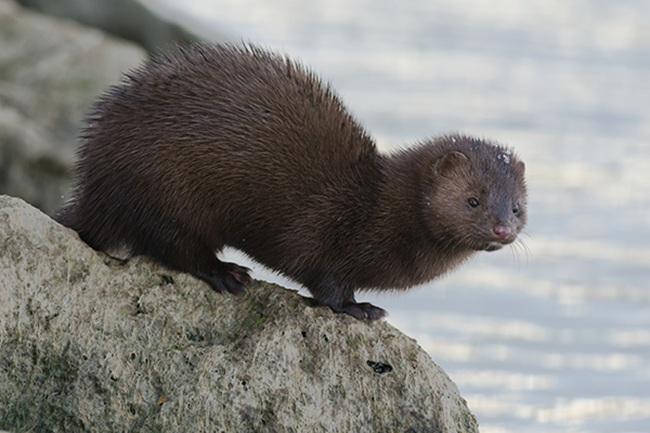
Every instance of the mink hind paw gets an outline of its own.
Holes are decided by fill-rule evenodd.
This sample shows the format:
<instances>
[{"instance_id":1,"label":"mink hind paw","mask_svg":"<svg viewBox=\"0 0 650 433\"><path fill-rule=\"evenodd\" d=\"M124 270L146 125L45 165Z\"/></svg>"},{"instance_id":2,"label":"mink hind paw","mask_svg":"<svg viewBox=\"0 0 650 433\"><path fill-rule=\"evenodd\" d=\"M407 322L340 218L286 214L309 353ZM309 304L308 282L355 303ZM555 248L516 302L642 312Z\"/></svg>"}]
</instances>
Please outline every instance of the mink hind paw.
<instances>
[{"instance_id":1,"label":"mink hind paw","mask_svg":"<svg viewBox=\"0 0 650 433\"><path fill-rule=\"evenodd\" d=\"M340 312L343 312L353 316L354 317L361 320L366 319L374 320L379 319L387 315L386 310L368 303L364 303L348 302L342 306Z\"/></svg>"},{"instance_id":2,"label":"mink hind paw","mask_svg":"<svg viewBox=\"0 0 650 433\"><path fill-rule=\"evenodd\" d=\"M236 295L246 291L246 285L252 280L249 274L250 269L231 263L223 263L222 269L207 271L196 271L194 275L205 281L216 291L222 293L226 291Z\"/></svg>"}]
</instances>

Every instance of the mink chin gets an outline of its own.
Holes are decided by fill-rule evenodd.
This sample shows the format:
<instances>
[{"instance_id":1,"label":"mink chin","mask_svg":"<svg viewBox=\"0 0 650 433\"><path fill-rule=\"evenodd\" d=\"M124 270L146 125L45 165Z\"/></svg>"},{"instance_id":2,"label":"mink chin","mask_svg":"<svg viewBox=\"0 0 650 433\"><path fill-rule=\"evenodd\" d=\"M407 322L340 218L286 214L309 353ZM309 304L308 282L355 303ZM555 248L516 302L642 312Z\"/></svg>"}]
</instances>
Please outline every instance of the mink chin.
<instances>
[{"instance_id":1,"label":"mink chin","mask_svg":"<svg viewBox=\"0 0 650 433\"><path fill-rule=\"evenodd\" d=\"M240 293L250 280L249 269L219 260L215 254L227 245L245 252L254 259L304 285L317 300L336 311L374 320L387 314L381 307L355 301L355 290L399 290L430 281L462 263L479 250L492 251L514 242L526 222L525 164L508 148L488 141L457 134L428 139L390 155L379 154L374 141L347 111L337 96L310 71L290 59L251 45L194 45L164 54L127 73L121 83L109 89L96 103L81 138L76 169L76 184L72 199L57 212L55 219L76 231L92 247L118 256L147 255L171 268L193 274L220 292Z\"/></svg>"}]
</instances>

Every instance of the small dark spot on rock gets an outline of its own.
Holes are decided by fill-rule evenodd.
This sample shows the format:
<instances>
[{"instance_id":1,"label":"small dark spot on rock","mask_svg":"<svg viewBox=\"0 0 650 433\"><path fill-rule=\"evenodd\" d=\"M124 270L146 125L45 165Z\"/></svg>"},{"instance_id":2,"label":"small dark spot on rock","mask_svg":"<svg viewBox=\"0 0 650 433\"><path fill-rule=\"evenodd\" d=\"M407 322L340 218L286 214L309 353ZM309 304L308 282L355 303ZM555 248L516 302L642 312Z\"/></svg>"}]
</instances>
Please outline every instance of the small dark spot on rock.
<instances>
[{"instance_id":1,"label":"small dark spot on rock","mask_svg":"<svg viewBox=\"0 0 650 433\"><path fill-rule=\"evenodd\" d=\"M305 331L302 331L301 334L303 338L306 338L306 334L307 335Z\"/></svg>"},{"instance_id":2,"label":"small dark spot on rock","mask_svg":"<svg viewBox=\"0 0 650 433\"><path fill-rule=\"evenodd\" d=\"M172 277L168 275L160 275L161 279L161 285L167 285L174 284L174 281Z\"/></svg>"},{"instance_id":3,"label":"small dark spot on rock","mask_svg":"<svg viewBox=\"0 0 650 433\"><path fill-rule=\"evenodd\" d=\"M201 331L197 329L196 329L192 331L187 331L186 334L187 339L193 342L199 343L204 341L206 339L205 338Z\"/></svg>"},{"instance_id":4,"label":"small dark spot on rock","mask_svg":"<svg viewBox=\"0 0 650 433\"><path fill-rule=\"evenodd\" d=\"M391 365L384 363L380 362L376 362L368 360L367 365L371 367L375 373L381 374L390 372L394 369Z\"/></svg>"}]
</instances>

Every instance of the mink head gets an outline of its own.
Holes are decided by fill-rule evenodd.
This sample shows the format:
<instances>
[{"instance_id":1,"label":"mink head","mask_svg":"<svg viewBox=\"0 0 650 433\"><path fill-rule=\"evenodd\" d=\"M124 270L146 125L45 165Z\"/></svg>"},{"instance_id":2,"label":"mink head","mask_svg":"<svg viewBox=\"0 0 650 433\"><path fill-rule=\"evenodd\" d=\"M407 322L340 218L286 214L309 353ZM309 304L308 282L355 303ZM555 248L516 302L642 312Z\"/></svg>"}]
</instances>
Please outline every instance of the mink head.
<instances>
[{"instance_id":1,"label":"mink head","mask_svg":"<svg viewBox=\"0 0 650 433\"><path fill-rule=\"evenodd\" d=\"M424 203L425 215L434 239L442 243L442 247L459 247L471 250L493 251L515 241L526 222L526 189L524 177L525 166L510 149L481 140L460 136L451 136L437 140L433 145L437 150L436 155L430 166L430 177L424 192Z\"/></svg>"}]
</instances>

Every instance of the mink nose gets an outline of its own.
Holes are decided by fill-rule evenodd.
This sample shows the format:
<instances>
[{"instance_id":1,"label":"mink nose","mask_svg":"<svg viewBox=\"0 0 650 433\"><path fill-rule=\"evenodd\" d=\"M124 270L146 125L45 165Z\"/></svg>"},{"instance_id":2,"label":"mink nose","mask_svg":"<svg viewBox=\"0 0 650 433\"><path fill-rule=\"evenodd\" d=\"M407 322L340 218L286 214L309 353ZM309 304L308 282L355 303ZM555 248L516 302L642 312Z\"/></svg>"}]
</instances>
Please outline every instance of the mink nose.
<instances>
[{"instance_id":1,"label":"mink nose","mask_svg":"<svg viewBox=\"0 0 650 433\"><path fill-rule=\"evenodd\" d=\"M510 228L504 225L498 225L493 228L493 231L495 239L499 241L504 241L510 236L511 232Z\"/></svg>"}]
</instances>

